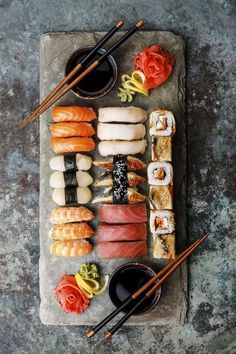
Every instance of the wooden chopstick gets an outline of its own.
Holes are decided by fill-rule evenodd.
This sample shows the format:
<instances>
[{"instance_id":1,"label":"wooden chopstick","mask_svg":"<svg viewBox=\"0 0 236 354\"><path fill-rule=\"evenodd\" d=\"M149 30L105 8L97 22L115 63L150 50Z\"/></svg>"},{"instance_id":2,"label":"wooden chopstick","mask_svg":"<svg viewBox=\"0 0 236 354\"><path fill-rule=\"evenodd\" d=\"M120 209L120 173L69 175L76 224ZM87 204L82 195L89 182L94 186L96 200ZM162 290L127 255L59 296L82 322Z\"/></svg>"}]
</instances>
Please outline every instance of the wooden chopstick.
<instances>
[{"instance_id":1,"label":"wooden chopstick","mask_svg":"<svg viewBox=\"0 0 236 354\"><path fill-rule=\"evenodd\" d=\"M27 125L33 118L38 116L45 105L64 87L66 83L70 81L76 73L77 73L93 58L96 53L118 30L118 29L122 27L124 23L122 20L118 20L116 23L106 34L94 47L82 61L76 65L74 69L60 82L50 94L46 97L32 114L20 125L20 129Z\"/></svg>"},{"instance_id":2,"label":"wooden chopstick","mask_svg":"<svg viewBox=\"0 0 236 354\"><path fill-rule=\"evenodd\" d=\"M78 84L86 75L92 71L99 65L103 62L104 62L107 56L109 55L128 39L128 38L138 30L144 25L144 22L140 20L127 32L109 49L97 60L95 61L91 64L72 82L61 92L57 91L58 95L54 94L51 93L51 98L47 100L46 104L44 104L42 108L37 110L28 118L20 125L20 129L21 129L29 123L33 121L40 115L49 108L63 96L72 88ZM117 26L116 29L117 31Z\"/></svg>"},{"instance_id":3,"label":"wooden chopstick","mask_svg":"<svg viewBox=\"0 0 236 354\"><path fill-rule=\"evenodd\" d=\"M199 247L204 240L208 237L209 233L208 233L201 238L193 245L188 248L187 251L182 253L181 257L178 257L177 261L174 263L172 267L164 267L169 269L162 277L151 289L146 292L144 296L140 298L140 299L131 310L124 315L117 323L117 324L112 327L104 336L104 340L109 340L114 333L128 320L139 306L157 290L161 285L179 266L193 253L195 249ZM138 295L138 296L144 292L140 291ZM144 286L140 289L144 288ZM155 277L152 278L156 278L156 275ZM185 253L184 255L182 254Z\"/></svg>"},{"instance_id":4,"label":"wooden chopstick","mask_svg":"<svg viewBox=\"0 0 236 354\"><path fill-rule=\"evenodd\" d=\"M187 254L192 250L199 246L198 245L204 241L204 240L208 235L207 233L204 237L197 240L190 246L178 256L173 260L165 267L146 283L139 289L130 296L128 296L126 300L117 308L110 314L100 322L100 323L88 330L87 335L89 338L93 336L95 334L109 322L129 304L146 290L166 273L180 260Z\"/></svg>"}]
</instances>

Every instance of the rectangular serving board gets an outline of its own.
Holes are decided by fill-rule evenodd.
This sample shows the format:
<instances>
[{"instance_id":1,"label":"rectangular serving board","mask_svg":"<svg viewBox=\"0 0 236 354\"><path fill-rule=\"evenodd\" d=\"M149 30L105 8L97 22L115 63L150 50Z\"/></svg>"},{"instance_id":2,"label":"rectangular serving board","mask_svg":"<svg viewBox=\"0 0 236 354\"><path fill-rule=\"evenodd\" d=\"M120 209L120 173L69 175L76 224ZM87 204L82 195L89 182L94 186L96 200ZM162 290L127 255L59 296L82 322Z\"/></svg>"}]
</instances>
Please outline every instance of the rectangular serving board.
<instances>
[{"instance_id":1,"label":"rectangular serving board","mask_svg":"<svg viewBox=\"0 0 236 354\"><path fill-rule=\"evenodd\" d=\"M117 83L109 94L102 98L90 101L82 100L70 92L63 97L58 104L63 105L77 105L93 107L97 112L98 107L111 106L124 106L117 95L121 73L131 73L134 67L133 59L141 50L150 45L157 44L165 47L176 59L173 73L168 81L156 89L152 90L147 98L139 93L134 97L133 105L141 107L149 111L159 108L171 110L175 115L177 131L173 139L174 196L174 206L176 225L176 241L177 253L184 248L186 241L186 147L185 122L185 45L182 38L170 32L144 31L136 34L114 53L114 57L118 64L119 76ZM98 264L103 274L111 273L121 264L130 260L124 259L102 260L97 257L96 250L96 236L92 237L95 244L94 250L89 256L78 258L52 257L49 252L52 241L48 238L48 231L50 227L49 217L52 210L56 206L51 198L52 191L49 185L50 174L49 161L54 154L50 146L50 109L41 116L40 123L40 260L39 264L41 301L40 308L40 317L43 324L60 325L93 325L100 321L114 309L107 292L102 296L98 296L92 300L88 309L81 315L67 314L57 305L53 291L58 281L63 273L74 274L84 262L94 262ZM40 96L41 100L63 79L66 63L71 54L80 47L96 43L104 34L103 32L74 32L72 33L49 33L42 35L40 53ZM155 325L185 322L188 298L187 291L187 267L185 263L163 284L161 300L156 308L147 314L130 318L127 324L134 325L151 324ZM167 263L163 260L152 259L152 237L149 231L148 239L149 253L148 258L134 260L150 265L156 272ZM150 138L147 130L148 147L145 154L138 156L148 164L151 159L151 149ZM91 173L94 177L102 172L96 168L92 168ZM119 32L112 38L111 43L117 40L124 32ZM94 159L100 157L96 149L91 155ZM148 185L146 184L142 191L148 195ZM92 209L96 212L94 205L88 204ZM92 223L96 227L97 217ZM148 129L148 121L145 125Z\"/></svg>"}]
</instances>

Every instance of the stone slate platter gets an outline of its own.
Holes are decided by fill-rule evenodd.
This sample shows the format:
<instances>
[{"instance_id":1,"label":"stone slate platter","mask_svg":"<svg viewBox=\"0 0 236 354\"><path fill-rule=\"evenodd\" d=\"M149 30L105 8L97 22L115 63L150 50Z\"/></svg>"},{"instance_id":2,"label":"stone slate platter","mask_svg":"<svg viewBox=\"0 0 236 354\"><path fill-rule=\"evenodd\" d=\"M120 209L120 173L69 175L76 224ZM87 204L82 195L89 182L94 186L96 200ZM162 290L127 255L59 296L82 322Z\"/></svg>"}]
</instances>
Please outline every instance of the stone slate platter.
<instances>
[{"instance_id":1,"label":"stone slate platter","mask_svg":"<svg viewBox=\"0 0 236 354\"><path fill-rule=\"evenodd\" d=\"M151 111L157 108L170 109L174 114L176 119L177 131L173 141L174 145L173 152L174 182L174 203L176 219L176 235L177 253L184 248L186 241L186 218L185 214L186 188L186 147L185 124L185 59L184 55L185 47L183 39L170 32L144 31L136 34L114 53L114 57L117 62L120 73L130 73L134 67L132 60L136 54L146 47L153 44L159 44L165 47L175 56L176 60L172 76L169 80L158 88L151 91L149 97L137 94L132 104ZM51 241L48 236L48 231L50 227L49 217L52 209L56 206L51 199L52 190L49 185L49 180L51 172L49 166L49 159L54 155L50 147L50 110L41 116L40 125L40 273L40 293L41 297L40 314L41 321L45 324L60 325L91 325L100 321L114 309L107 293L102 296L98 296L92 300L89 308L83 315L67 314L56 304L53 290L59 279L63 273L71 274L75 273L83 262L94 262L100 265L103 274L111 273L116 267L128 260L123 259L115 260L99 260L96 254L96 247L93 253L85 257L72 259L60 257L52 257L49 252ZM74 33L46 33L41 38L40 95L41 100L62 80L66 63L71 54L79 47L92 44L98 41L104 34L103 32L76 32ZM162 297L157 307L149 313L141 316L134 316L126 323L131 325L183 323L186 317L187 305L187 266L183 264L165 283L162 288ZM110 93L105 97L91 101L82 100L70 92L60 100L60 105L79 105L90 106L96 109L105 106L122 106L120 100L117 96L120 79ZM147 259L136 260L150 265L156 271L165 265L165 261L156 260L152 258L152 241L151 234L149 234L149 255ZM150 159L150 139L147 134L149 146L144 156L139 156L148 163ZM90 171L94 177L102 172L94 168ZM123 32L119 32L112 38L111 43L121 36ZM98 151L92 153L93 157L98 157ZM142 190L148 193L147 184ZM96 226L97 220L92 223ZM93 239L96 244L96 236Z\"/></svg>"}]
</instances>

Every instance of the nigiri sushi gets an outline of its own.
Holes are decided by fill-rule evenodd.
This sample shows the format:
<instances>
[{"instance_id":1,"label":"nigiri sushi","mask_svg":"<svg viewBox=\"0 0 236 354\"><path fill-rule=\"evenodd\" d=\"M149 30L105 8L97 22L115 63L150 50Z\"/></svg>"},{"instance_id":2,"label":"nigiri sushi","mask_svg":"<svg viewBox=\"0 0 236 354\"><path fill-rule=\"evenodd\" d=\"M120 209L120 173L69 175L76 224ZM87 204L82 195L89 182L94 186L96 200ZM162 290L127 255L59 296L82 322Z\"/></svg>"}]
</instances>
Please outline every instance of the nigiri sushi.
<instances>
[{"instance_id":1,"label":"nigiri sushi","mask_svg":"<svg viewBox=\"0 0 236 354\"><path fill-rule=\"evenodd\" d=\"M78 154L70 155L64 155L52 157L50 160L50 167L52 170L63 171L61 172L67 171L78 170L82 170L86 171L90 169L92 165L92 158L88 156L77 153Z\"/></svg>"},{"instance_id":2,"label":"nigiri sushi","mask_svg":"<svg viewBox=\"0 0 236 354\"><path fill-rule=\"evenodd\" d=\"M151 231L154 235L159 234L165 234L172 233L175 229L174 214L172 211L166 210L151 210L150 213L150 229Z\"/></svg>"},{"instance_id":3,"label":"nigiri sushi","mask_svg":"<svg viewBox=\"0 0 236 354\"><path fill-rule=\"evenodd\" d=\"M124 155L144 153L146 149L147 143L147 142L144 138L143 140L129 141L114 141L116 140L108 141L101 141L98 145L98 149L101 156L105 156L121 154Z\"/></svg>"},{"instance_id":4,"label":"nigiri sushi","mask_svg":"<svg viewBox=\"0 0 236 354\"><path fill-rule=\"evenodd\" d=\"M97 135L100 140L134 140L143 139L146 133L146 129L144 125L145 124L118 124L102 123L98 123L97 128Z\"/></svg>"},{"instance_id":5,"label":"nigiri sushi","mask_svg":"<svg viewBox=\"0 0 236 354\"><path fill-rule=\"evenodd\" d=\"M54 224L60 224L76 222L85 221L91 221L94 217L94 213L90 210L88 208L84 207L80 206L82 207L64 207L54 208L51 213L50 218L50 222Z\"/></svg>"},{"instance_id":6,"label":"nigiri sushi","mask_svg":"<svg viewBox=\"0 0 236 354\"><path fill-rule=\"evenodd\" d=\"M147 255L147 246L146 241L136 241L134 242L102 242L97 244L97 252L99 257L102 258L106 259L119 258L133 258L146 257Z\"/></svg>"},{"instance_id":7,"label":"nigiri sushi","mask_svg":"<svg viewBox=\"0 0 236 354\"><path fill-rule=\"evenodd\" d=\"M146 197L142 194L136 191L135 189L131 188L127 188L127 194L125 195L124 196L123 191L116 191L115 192L113 188L108 188L104 190L104 192L97 196L93 199L92 203L96 204L97 203L102 203L113 204L111 203L117 204L121 203L128 204L132 204L141 203L145 201Z\"/></svg>"},{"instance_id":8,"label":"nigiri sushi","mask_svg":"<svg viewBox=\"0 0 236 354\"><path fill-rule=\"evenodd\" d=\"M74 121L91 121L95 119L96 115L92 108L83 107L75 106L69 106L65 107L61 106L57 106L52 109L51 114L52 118L55 122Z\"/></svg>"},{"instance_id":9,"label":"nigiri sushi","mask_svg":"<svg viewBox=\"0 0 236 354\"><path fill-rule=\"evenodd\" d=\"M90 189L87 187L67 187L65 188L55 188L52 194L52 198L55 203L61 206L67 205L70 204L84 204L88 203L92 196Z\"/></svg>"},{"instance_id":10,"label":"nigiri sushi","mask_svg":"<svg viewBox=\"0 0 236 354\"><path fill-rule=\"evenodd\" d=\"M92 228L88 223L84 222L79 222L81 223L70 223L52 226L49 232L49 237L58 240L67 240L78 239L89 238L93 236L94 232Z\"/></svg>"},{"instance_id":11,"label":"nigiri sushi","mask_svg":"<svg viewBox=\"0 0 236 354\"><path fill-rule=\"evenodd\" d=\"M98 208L98 217L101 223L102 222L103 222L111 224L115 224L138 223L142 223L147 221L147 213L146 204L142 203L144 204L123 205L125 204L120 205L114 204L111 205L107 204L99 205Z\"/></svg>"},{"instance_id":12,"label":"nigiri sushi","mask_svg":"<svg viewBox=\"0 0 236 354\"><path fill-rule=\"evenodd\" d=\"M91 243L84 239L80 240L73 240L55 241L51 246L50 253L55 256L73 257L80 256L84 256L90 253L93 249L93 247Z\"/></svg>"},{"instance_id":13,"label":"nigiri sushi","mask_svg":"<svg viewBox=\"0 0 236 354\"><path fill-rule=\"evenodd\" d=\"M76 136L83 137L89 137L95 134L95 131L92 125L88 123L84 122L60 122L52 124L50 126L51 135L54 137L72 137Z\"/></svg>"},{"instance_id":14,"label":"nigiri sushi","mask_svg":"<svg viewBox=\"0 0 236 354\"><path fill-rule=\"evenodd\" d=\"M174 117L172 112L165 110L154 110L150 115L150 119L149 117L150 123L150 128L149 132L151 136L172 136L174 135L176 130L175 121Z\"/></svg>"},{"instance_id":15,"label":"nigiri sushi","mask_svg":"<svg viewBox=\"0 0 236 354\"><path fill-rule=\"evenodd\" d=\"M167 162L151 162L148 166L148 183L151 185L156 185L161 186L166 185L173 184L173 169L171 164Z\"/></svg>"},{"instance_id":16,"label":"nigiri sushi","mask_svg":"<svg viewBox=\"0 0 236 354\"><path fill-rule=\"evenodd\" d=\"M134 123L141 123L146 121L148 116L147 111L143 110L144 109L137 107L132 106L128 107L109 107L101 108L97 111L99 112L98 117L99 122L115 122Z\"/></svg>"},{"instance_id":17,"label":"nigiri sushi","mask_svg":"<svg viewBox=\"0 0 236 354\"><path fill-rule=\"evenodd\" d=\"M143 169L146 167L146 164L138 158L130 156L122 156L123 159L127 165L127 170L130 171L135 171ZM107 170L112 172L115 161L113 156L113 158L112 158L105 160L97 161L93 161L93 164L97 167L99 167Z\"/></svg>"},{"instance_id":18,"label":"nigiri sushi","mask_svg":"<svg viewBox=\"0 0 236 354\"><path fill-rule=\"evenodd\" d=\"M50 177L50 186L53 188L64 188L69 186L73 186L86 187L93 183L93 179L89 173L84 171L70 172L65 172L55 171Z\"/></svg>"},{"instance_id":19,"label":"nigiri sushi","mask_svg":"<svg viewBox=\"0 0 236 354\"><path fill-rule=\"evenodd\" d=\"M112 187L113 185L113 181L112 174L108 172L106 172L96 179L93 185L96 187L104 186L108 186ZM146 179L143 177L138 175L133 172L129 172L127 173L128 185L131 187L135 187L140 184L144 183Z\"/></svg>"},{"instance_id":20,"label":"nigiri sushi","mask_svg":"<svg viewBox=\"0 0 236 354\"><path fill-rule=\"evenodd\" d=\"M93 150L95 148L95 144L92 138L84 137L59 138L53 137L51 139L51 144L52 150L56 153L72 152L89 151Z\"/></svg>"},{"instance_id":21,"label":"nigiri sushi","mask_svg":"<svg viewBox=\"0 0 236 354\"><path fill-rule=\"evenodd\" d=\"M132 224L124 224L120 225L108 224L100 224L98 225L96 238L97 236L97 242L104 242L125 241L130 241L145 240L147 236L147 228L145 223L134 223Z\"/></svg>"},{"instance_id":22,"label":"nigiri sushi","mask_svg":"<svg viewBox=\"0 0 236 354\"><path fill-rule=\"evenodd\" d=\"M154 238L153 253L153 257L159 259L168 259L170 260L175 258L175 234L167 234L163 235L158 235Z\"/></svg>"}]
</instances>

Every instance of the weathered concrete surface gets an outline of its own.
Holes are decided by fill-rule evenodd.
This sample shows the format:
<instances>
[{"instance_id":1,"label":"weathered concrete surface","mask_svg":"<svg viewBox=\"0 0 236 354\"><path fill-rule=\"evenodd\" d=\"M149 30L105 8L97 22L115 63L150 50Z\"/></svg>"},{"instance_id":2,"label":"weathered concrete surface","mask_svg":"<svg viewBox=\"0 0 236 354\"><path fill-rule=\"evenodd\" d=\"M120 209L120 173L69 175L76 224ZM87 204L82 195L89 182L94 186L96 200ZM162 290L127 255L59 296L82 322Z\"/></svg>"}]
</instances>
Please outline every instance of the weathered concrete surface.
<instances>
[{"instance_id":1,"label":"weathered concrete surface","mask_svg":"<svg viewBox=\"0 0 236 354\"><path fill-rule=\"evenodd\" d=\"M235 232L235 123L233 113L235 106L234 54L235 50L235 1L199 1L191 0L187 2L168 0L161 2L151 1L90 1L33 0L29 1L3 0L0 4L1 11L0 30L0 58L1 170L1 196L0 200L1 220L0 256L1 268L0 289L1 293L0 308L0 353L123 353L220 353L229 354L236 352L235 335L235 290L233 281L235 262L235 249L233 245ZM186 38L188 73L187 81L188 97L187 103L188 123L188 224L190 241L194 240L198 234L208 229L212 231L211 239L190 260L190 304L188 322L183 326L166 326L124 327L119 336L115 336L106 347L99 337L88 343L84 336L84 329L75 327L46 327L41 324L38 315L39 300L38 285L38 267L39 249L38 226L39 144L38 122L20 134L17 130L18 123L37 104L39 95L38 83L39 77L39 40L41 33L52 31L91 30L106 30L115 18L122 17L128 25L140 17L145 18L148 22L146 29L170 30Z\"/></svg>"}]
</instances>

